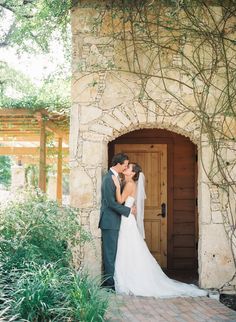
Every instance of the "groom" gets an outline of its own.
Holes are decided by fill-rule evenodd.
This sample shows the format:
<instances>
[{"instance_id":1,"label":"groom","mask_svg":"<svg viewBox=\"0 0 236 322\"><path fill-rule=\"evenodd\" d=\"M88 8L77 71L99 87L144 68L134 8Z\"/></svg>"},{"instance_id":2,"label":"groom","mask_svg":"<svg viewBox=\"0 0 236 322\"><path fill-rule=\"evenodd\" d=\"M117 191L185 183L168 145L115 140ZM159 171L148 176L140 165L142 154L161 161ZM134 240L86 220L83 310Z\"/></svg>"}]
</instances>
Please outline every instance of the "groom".
<instances>
[{"instance_id":1,"label":"groom","mask_svg":"<svg viewBox=\"0 0 236 322\"><path fill-rule=\"evenodd\" d=\"M128 166L129 160L127 155L123 153L118 153L113 157L112 161L112 165L110 169L103 179L102 186L102 193L101 206L99 226L102 232L102 248L104 271L104 280L102 286L110 289L115 290L113 277L114 275L115 261L117 249L118 236L120 227L121 219L121 215L128 217L131 212L135 214L136 212L135 207L130 208L120 204L116 200L116 188L112 178L112 174L119 178L119 174L123 172Z\"/></svg>"}]
</instances>

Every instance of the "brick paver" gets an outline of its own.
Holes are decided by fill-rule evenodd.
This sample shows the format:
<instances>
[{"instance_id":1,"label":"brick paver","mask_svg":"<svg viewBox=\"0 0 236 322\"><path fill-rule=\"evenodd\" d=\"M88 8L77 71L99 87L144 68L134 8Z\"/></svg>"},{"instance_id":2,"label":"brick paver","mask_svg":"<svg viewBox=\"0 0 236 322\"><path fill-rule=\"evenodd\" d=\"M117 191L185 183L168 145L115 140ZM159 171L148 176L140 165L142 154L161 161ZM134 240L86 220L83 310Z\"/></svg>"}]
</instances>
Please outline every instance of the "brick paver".
<instances>
[{"instance_id":1,"label":"brick paver","mask_svg":"<svg viewBox=\"0 0 236 322\"><path fill-rule=\"evenodd\" d=\"M144 297L143 297L112 295L110 308L107 314L106 319L107 322L179 322L221 322L225 321L230 322L236 322L236 312L228 308L218 301L207 297L184 298L159 299Z\"/></svg>"}]
</instances>

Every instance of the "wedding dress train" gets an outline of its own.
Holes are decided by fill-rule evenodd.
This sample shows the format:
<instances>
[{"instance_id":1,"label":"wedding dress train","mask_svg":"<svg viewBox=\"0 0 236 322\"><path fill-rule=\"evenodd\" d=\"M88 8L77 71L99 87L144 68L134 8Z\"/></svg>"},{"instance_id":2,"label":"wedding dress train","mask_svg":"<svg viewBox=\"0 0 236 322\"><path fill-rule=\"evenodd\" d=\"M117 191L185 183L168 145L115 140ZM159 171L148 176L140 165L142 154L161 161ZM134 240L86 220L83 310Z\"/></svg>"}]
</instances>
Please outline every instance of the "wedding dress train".
<instances>
[{"instance_id":1,"label":"wedding dress train","mask_svg":"<svg viewBox=\"0 0 236 322\"><path fill-rule=\"evenodd\" d=\"M114 276L115 284L115 288L117 293L132 295L160 297L162 298L175 297L187 297L206 296L207 292L194 285L187 284L173 280L167 277L155 259L151 254L137 227L136 220L133 215L129 215L129 217L122 216L118 242L118 246L115 265L115 272ZM126 206L131 207L134 203L135 199L129 195L125 203Z\"/></svg>"}]
</instances>

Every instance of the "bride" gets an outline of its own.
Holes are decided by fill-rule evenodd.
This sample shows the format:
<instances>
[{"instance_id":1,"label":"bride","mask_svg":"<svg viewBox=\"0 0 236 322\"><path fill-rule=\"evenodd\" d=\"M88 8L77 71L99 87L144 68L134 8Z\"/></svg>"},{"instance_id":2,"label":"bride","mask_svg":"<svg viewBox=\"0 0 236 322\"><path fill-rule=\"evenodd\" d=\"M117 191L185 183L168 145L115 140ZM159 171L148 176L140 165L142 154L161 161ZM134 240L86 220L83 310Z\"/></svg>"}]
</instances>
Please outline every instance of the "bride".
<instances>
[{"instance_id":1,"label":"bride","mask_svg":"<svg viewBox=\"0 0 236 322\"><path fill-rule=\"evenodd\" d=\"M123 173L125 177L125 184L122 194L120 184L117 177L113 176L113 180L116 187L116 195L117 201L122 204L124 201L126 206L131 207L136 203L137 207L137 219L133 216L126 217L122 216L118 242L117 255L116 255L114 279L115 281L115 289L117 293L142 296L167 297L207 296L207 292L194 285L185 284L171 279L167 277L155 259L151 254L144 240L144 234L143 219L145 192L144 188L145 180L141 167L135 163L131 163Z\"/></svg>"}]
</instances>

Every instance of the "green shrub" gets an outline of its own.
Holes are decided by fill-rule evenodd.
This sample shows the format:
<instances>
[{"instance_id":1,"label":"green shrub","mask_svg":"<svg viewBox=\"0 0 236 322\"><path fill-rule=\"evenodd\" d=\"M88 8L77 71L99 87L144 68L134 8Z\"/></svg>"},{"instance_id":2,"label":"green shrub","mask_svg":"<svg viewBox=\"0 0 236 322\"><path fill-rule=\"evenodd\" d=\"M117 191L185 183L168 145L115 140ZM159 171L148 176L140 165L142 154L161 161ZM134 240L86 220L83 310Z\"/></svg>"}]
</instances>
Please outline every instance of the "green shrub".
<instances>
[{"instance_id":1,"label":"green shrub","mask_svg":"<svg viewBox=\"0 0 236 322\"><path fill-rule=\"evenodd\" d=\"M1 233L0 242L0 312L0 320L4 321L2 317L9 321L31 321L35 322L64 321L104 321L104 316L108 306L108 294L100 289L100 283L81 270L77 273L71 264L72 256L71 248L76 245L81 245L91 240L90 235L83 230L78 222L76 209L69 207L61 207L55 202L49 200L42 194L37 192L24 195L20 200L16 200L8 204L8 206L0 210L0 229Z\"/></svg>"},{"instance_id":2,"label":"green shrub","mask_svg":"<svg viewBox=\"0 0 236 322\"><path fill-rule=\"evenodd\" d=\"M82 229L78 221L76 210L70 207L60 207L56 202L48 200L42 193L30 193L20 200L9 203L7 207L1 210L0 225L1 236L0 241L0 260L3 265L3 269L9 271L15 268L23 268L29 262L34 262L39 264L60 262L61 267L70 265L72 255L71 248L77 244L81 244L90 240L90 236Z\"/></svg>"}]
</instances>

